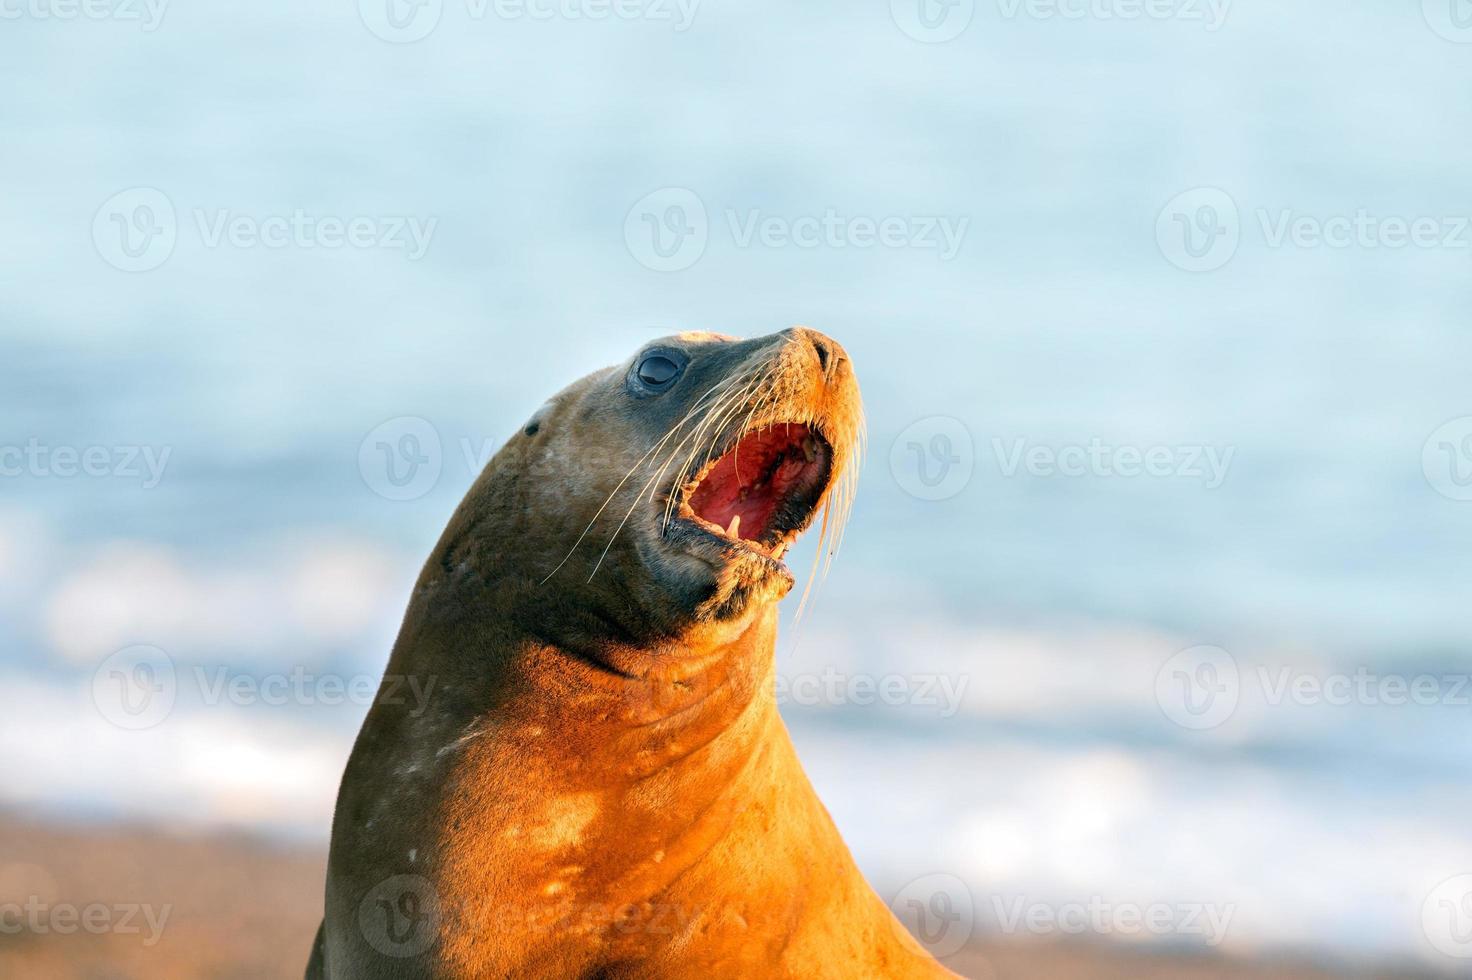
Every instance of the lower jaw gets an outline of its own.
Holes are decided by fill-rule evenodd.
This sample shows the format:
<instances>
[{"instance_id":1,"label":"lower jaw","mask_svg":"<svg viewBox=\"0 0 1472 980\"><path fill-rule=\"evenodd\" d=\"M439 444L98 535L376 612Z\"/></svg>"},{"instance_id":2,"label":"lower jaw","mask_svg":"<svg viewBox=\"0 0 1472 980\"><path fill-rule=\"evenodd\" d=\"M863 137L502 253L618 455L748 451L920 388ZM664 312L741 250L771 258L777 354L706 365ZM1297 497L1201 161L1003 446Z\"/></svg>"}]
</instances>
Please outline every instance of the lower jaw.
<instances>
[{"instance_id":1,"label":"lower jaw","mask_svg":"<svg viewBox=\"0 0 1472 980\"><path fill-rule=\"evenodd\" d=\"M665 534L666 540L694 547L694 549L716 551L725 562L740 562L753 564L792 582L792 573L785 563L771 553L771 549L752 541L738 541L712 530L700 521L681 515L671 520ZM784 543L781 546L784 552L788 544Z\"/></svg>"}]
</instances>

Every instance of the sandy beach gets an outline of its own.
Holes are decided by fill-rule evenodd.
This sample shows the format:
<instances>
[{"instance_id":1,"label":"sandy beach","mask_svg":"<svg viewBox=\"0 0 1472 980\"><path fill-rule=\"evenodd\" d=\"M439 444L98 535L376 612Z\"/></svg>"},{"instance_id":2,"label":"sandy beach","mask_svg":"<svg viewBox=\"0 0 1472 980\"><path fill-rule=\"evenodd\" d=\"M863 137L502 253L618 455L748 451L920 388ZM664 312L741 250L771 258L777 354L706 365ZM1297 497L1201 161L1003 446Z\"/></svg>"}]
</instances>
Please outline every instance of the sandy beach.
<instances>
[{"instance_id":1,"label":"sandy beach","mask_svg":"<svg viewBox=\"0 0 1472 980\"><path fill-rule=\"evenodd\" d=\"M64 978L283 978L300 976L321 914L324 854L317 848L290 847L241 836L183 835L151 828L59 824L11 814L0 819L0 905L5 911L0 941L0 976ZM947 966L974 980L1146 980L1157 977L1178 980L1324 980L1331 977L1413 978L1416 972L1331 969L1293 962L1152 954L1095 943L982 940L948 958ZM38 916L24 912L33 905L43 910Z\"/></svg>"}]
</instances>

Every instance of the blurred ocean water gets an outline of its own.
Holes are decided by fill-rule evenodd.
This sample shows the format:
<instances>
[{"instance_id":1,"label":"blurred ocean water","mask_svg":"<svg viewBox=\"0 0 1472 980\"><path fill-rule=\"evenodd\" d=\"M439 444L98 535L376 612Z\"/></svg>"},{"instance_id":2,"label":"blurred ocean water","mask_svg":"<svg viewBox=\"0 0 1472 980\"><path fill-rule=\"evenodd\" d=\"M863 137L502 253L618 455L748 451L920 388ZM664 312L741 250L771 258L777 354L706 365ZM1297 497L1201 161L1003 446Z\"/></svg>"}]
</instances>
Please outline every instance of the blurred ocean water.
<instances>
[{"instance_id":1,"label":"blurred ocean water","mask_svg":"<svg viewBox=\"0 0 1472 980\"><path fill-rule=\"evenodd\" d=\"M402 4L102 6L90 17L34 0L1 8L0 205L0 727L13 769L0 801L91 815L241 826L320 838L362 704L318 689L271 698L266 679L378 676L418 565L481 464L551 392L656 335L692 327L755 335L803 322L831 333L853 354L866 395L872 448L843 554L803 623L783 635L786 713L815 783L881 891L939 871L961 876L984 908L987 895L1233 904L1225 946L1422 956L1446 966L1422 912L1439 882L1470 871L1472 660L1472 390L1472 235L1465 165L1472 149L1472 22L1444 3L1158 4L1153 18L1127 4L632 4L601 20L585 5ZM167 718L138 731L96 704L109 657L141 645L167 653L175 686ZM873 703L853 677L903 679L897 703ZM388 479L420 454L432 463L407 490ZM1291 686L1342 678L1348 699ZM92 447L102 475L67 472Z\"/></svg>"}]
</instances>

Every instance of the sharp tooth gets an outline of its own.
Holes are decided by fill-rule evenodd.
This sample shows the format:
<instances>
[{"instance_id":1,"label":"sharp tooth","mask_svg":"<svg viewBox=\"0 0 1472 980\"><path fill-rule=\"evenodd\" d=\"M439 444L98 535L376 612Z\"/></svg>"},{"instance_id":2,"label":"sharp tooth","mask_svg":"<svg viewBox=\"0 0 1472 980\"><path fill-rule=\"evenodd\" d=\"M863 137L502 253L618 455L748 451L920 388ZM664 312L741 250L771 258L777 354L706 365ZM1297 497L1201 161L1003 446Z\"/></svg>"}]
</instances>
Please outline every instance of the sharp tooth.
<instances>
[{"instance_id":1,"label":"sharp tooth","mask_svg":"<svg viewBox=\"0 0 1472 980\"><path fill-rule=\"evenodd\" d=\"M785 540L776 545L771 554L774 559L780 559L787 548L788 544Z\"/></svg>"},{"instance_id":2,"label":"sharp tooth","mask_svg":"<svg viewBox=\"0 0 1472 980\"><path fill-rule=\"evenodd\" d=\"M810 463L816 461L817 450L817 446L815 441L810 435L803 439L802 447L806 460Z\"/></svg>"},{"instance_id":3,"label":"sharp tooth","mask_svg":"<svg viewBox=\"0 0 1472 980\"><path fill-rule=\"evenodd\" d=\"M741 517L738 513L732 517L730 524L725 532L728 537L737 538L738 534Z\"/></svg>"}]
</instances>

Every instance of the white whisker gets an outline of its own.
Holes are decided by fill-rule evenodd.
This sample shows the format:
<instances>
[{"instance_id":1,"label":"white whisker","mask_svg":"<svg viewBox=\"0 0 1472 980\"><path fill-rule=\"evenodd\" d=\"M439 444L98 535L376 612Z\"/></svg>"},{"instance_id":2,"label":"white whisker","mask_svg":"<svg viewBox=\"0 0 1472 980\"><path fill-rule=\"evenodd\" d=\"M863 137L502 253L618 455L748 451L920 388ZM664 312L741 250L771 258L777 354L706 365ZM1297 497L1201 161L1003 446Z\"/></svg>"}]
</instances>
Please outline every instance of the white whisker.
<instances>
[{"instance_id":1,"label":"white whisker","mask_svg":"<svg viewBox=\"0 0 1472 980\"><path fill-rule=\"evenodd\" d=\"M683 418L674 424L630 469L612 490L564 557L539 584L545 584L567 562L590 531L608 505L635 471L673 435L698 409L702 401L716 391L734 380L729 378L718 383L701 396Z\"/></svg>"},{"instance_id":2,"label":"white whisker","mask_svg":"<svg viewBox=\"0 0 1472 980\"><path fill-rule=\"evenodd\" d=\"M662 467L646 483L635 496L627 511L614 531L591 571L588 581L591 581L609 552L617 536L625 525L646 490L653 486L663 472ZM728 393L718 400L717 404L725 404L731 402L737 397ZM674 453L678 453L679 447L690 439L692 435L688 435L676 445ZM687 413L686 420L693 413L693 409L691 413Z\"/></svg>"}]
</instances>

